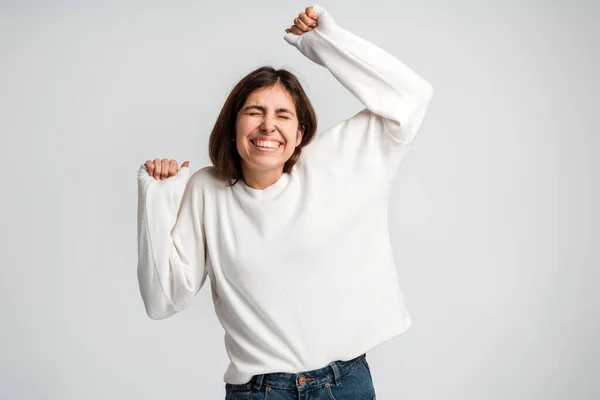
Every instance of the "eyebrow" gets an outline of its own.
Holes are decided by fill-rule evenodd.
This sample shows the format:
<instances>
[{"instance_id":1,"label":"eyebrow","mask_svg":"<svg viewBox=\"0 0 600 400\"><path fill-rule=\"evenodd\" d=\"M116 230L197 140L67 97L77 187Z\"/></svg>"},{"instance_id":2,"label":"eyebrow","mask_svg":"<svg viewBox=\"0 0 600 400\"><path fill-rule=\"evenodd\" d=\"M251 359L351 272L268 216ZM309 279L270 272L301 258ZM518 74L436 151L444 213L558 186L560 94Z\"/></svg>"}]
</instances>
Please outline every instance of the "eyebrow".
<instances>
[{"instance_id":1,"label":"eyebrow","mask_svg":"<svg viewBox=\"0 0 600 400\"><path fill-rule=\"evenodd\" d=\"M250 105L248 106L243 108L242 111L243 112L247 111L251 109L256 109L262 112L265 112L266 108L258 105ZM275 110L276 113L280 113L285 112L293 115L295 114L291 111L285 108L279 108Z\"/></svg>"}]
</instances>

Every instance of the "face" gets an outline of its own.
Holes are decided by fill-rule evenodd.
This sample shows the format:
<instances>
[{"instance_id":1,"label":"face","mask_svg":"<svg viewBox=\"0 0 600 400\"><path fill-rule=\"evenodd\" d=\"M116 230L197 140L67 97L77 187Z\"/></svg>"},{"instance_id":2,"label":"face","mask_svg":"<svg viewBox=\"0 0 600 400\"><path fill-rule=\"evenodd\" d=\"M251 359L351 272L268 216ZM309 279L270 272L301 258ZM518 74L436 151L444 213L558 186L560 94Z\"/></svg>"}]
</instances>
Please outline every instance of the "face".
<instances>
[{"instance_id":1,"label":"face","mask_svg":"<svg viewBox=\"0 0 600 400\"><path fill-rule=\"evenodd\" d=\"M241 159L243 174L266 173L282 173L285 162L291 157L302 138L302 131L298 129L298 120L294 103L286 89L279 85L266 88L258 89L251 93L237 116L236 133L236 146Z\"/></svg>"}]
</instances>

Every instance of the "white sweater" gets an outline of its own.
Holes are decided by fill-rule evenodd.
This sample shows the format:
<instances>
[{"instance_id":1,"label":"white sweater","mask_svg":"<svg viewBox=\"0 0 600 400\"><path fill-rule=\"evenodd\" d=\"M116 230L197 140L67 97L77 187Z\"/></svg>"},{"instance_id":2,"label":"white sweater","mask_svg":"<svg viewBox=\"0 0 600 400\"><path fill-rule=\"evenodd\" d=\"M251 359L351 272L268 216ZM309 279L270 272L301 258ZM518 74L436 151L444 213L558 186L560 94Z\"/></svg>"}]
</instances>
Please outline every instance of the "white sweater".
<instances>
[{"instance_id":1,"label":"white sweater","mask_svg":"<svg viewBox=\"0 0 600 400\"><path fill-rule=\"evenodd\" d=\"M288 32L284 38L310 59L328 69L336 79L360 100L366 108L352 117L317 135L303 151L292 171L264 190L252 189L241 180L231 188L218 181L213 167L205 167L192 174L188 167L181 168L177 175L164 180L154 180L143 165L139 170L138 239L139 250L138 279L146 311L152 319L162 319L187 308L209 276L215 311L225 331L225 344L230 362L223 381L234 384L246 383L254 374L274 372L298 372L319 368L334 360L346 360L366 352L408 329L411 323L401 292L388 234L387 211L390 188L404 155L418 132L433 93L431 85L390 54L340 27L322 6L315 5L314 9L319 15L319 27L300 36Z\"/></svg>"}]
</instances>

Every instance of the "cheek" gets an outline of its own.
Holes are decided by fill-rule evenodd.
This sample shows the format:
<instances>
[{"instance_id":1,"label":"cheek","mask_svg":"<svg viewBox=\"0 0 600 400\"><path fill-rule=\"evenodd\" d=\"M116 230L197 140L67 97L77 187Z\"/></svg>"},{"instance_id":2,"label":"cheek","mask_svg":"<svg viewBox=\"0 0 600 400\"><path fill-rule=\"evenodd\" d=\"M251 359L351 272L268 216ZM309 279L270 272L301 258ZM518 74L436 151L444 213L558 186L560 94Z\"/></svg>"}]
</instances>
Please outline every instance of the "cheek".
<instances>
[{"instance_id":1,"label":"cheek","mask_svg":"<svg viewBox=\"0 0 600 400\"><path fill-rule=\"evenodd\" d=\"M297 124L290 124L287 128L285 132L285 137L287 144L292 145L290 146L295 147L298 136L297 137L298 133Z\"/></svg>"},{"instance_id":2,"label":"cheek","mask_svg":"<svg viewBox=\"0 0 600 400\"><path fill-rule=\"evenodd\" d=\"M236 128L236 138L240 139L250 134L260 127L260 123L256 120L246 118L242 118L237 121Z\"/></svg>"},{"instance_id":3,"label":"cheek","mask_svg":"<svg viewBox=\"0 0 600 400\"><path fill-rule=\"evenodd\" d=\"M293 146L294 145L295 145L296 140L296 136L298 124L297 122L289 122L285 121L287 122L282 122L279 127L282 134L288 144L291 142Z\"/></svg>"}]
</instances>

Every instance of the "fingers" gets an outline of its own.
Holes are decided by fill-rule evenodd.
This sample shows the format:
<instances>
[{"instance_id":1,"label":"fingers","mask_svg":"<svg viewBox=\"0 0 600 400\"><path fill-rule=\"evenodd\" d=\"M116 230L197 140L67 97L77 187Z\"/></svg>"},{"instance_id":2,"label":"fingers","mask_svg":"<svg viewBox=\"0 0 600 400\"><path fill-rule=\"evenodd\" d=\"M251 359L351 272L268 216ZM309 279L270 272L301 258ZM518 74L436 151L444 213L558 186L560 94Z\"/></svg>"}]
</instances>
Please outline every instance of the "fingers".
<instances>
[{"instance_id":1,"label":"fingers","mask_svg":"<svg viewBox=\"0 0 600 400\"><path fill-rule=\"evenodd\" d=\"M159 177L160 179L164 179L168 177L169 169L169 160L167 159L163 159L161 160L160 161L160 165L161 164Z\"/></svg>"},{"instance_id":2,"label":"fingers","mask_svg":"<svg viewBox=\"0 0 600 400\"><path fill-rule=\"evenodd\" d=\"M313 10L314 9L310 6L305 9L305 13L310 17L316 20L318 19L318 14Z\"/></svg>"},{"instance_id":3,"label":"fingers","mask_svg":"<svg viewBox=\"0 0 600 400\"><path fill-rule=\"evenodd\" d=\"M291 32L297 35L301 35L305 32L301 30L294 25L290 28Z\"/></svg>"},{"instance_id":4,"label":"fingers","mask_svg":"<svg viewBox=\"0 0 600 400\"><path fill-rule=\"evenodd\" d=\"M176 161L172 159L169 161L168 168L168 172L167 177L170 177L176 175L178 170L178 165Z\"/></svg>"},{"instance_id":5,"label":"fingers","mask_svg":"<svg viewBox=\"0 0 600 400\"><path fill-rule=\"evenodd\" d=\"M154 164L151 160L147 160L144 165L145 165L148 172L148 175L153 176L154 172Z\"/></svg>"},{"instance_id":6,"label":"fingers","mask_svg":"<svg viewBox=\"0 0 600 400\"><path fill-rule=\"evenodd\" d=\"M300 35L313 29L318 26L318 16L316 12L311 7L307 7L305 12L300 13L298 17L294 19L294 24L290 28L286 29L286 34L291 32L297 35Z\"/></svg>"},{"instance_id":7,"label":"fingers","mask_svg":"<svg viewBox=\"0 0 600 400\"><path fill-rule=\"evenodd\" d=\"M310 17L305 13L303 13L299 14L299 16L300 21L306 26L312 28L316 27L317 25L317 20L314 19Z\"/></svg>"},{"instance_id":8,"label":"fingers","mask_svg":"<svg viewBox=\"0 0 600 400\"><path fill-rule=\"evenodd\" d=\"M162 169L162 160L158 158L156 158L153 162L153 172L152 176L156 179L160 179L160 177Z\"/></svg>"},{"instance_id":9,"label":"fingers","mask_svg":"<svg viewBox=\"0 0 600 400\"><path fill-rule=\"evenodd\" d=\"M179 171L179 168L176 160L164 158L164 159L157 158L153 160L147 160L144 165L148 171L148 175L152 176L155 180L163 180L169 177L177 175ZM181 166L181 168L185 167L189 167L189 161L185 161Z\"/></svg>"},{"instance_id":10,"label":"fingers","mask_svg":"<svg viewBox=\"0 0 600 400\"><path fill-rule=\"evenodd\" d=\"M295 26L304 32L308 32L308 31L312 30L312 26L307 25L303 20L299 18L295 18L294 20ZM304 17L307 18L309 17Z\"/></svg>"}]
</instances>

